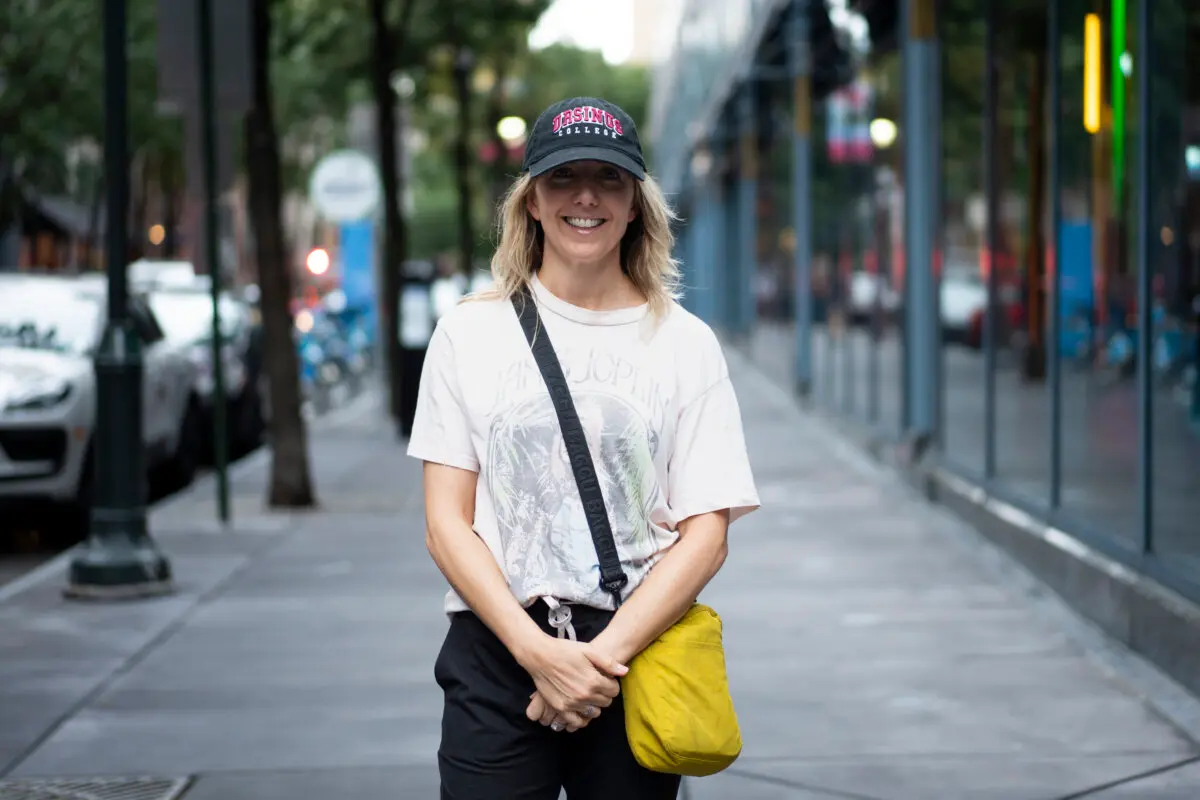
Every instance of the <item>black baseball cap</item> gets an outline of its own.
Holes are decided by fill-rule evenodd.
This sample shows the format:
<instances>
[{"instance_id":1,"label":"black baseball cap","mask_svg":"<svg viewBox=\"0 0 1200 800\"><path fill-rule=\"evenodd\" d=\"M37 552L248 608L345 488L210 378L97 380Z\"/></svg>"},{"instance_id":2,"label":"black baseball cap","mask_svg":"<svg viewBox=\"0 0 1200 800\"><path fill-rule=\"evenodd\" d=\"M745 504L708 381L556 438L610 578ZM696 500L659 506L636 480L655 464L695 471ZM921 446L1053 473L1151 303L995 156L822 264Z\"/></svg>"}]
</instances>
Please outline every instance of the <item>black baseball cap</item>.
<instances>
[{"instance_id":1,"label":"black baseball cap","mask_svg":"<svg viewBox=\"0 0 1200 800\"><path fill-rule=\"evenodd\" d=\"M555 103L542 112L534 123L526 148L523 170L535 177L551 169L573 161L594 160L610 163L626 170L639 180L645 180L646 171L639 138L632 118L617 105L596 97L575 97Z\"/></svg>"}]
</instances>

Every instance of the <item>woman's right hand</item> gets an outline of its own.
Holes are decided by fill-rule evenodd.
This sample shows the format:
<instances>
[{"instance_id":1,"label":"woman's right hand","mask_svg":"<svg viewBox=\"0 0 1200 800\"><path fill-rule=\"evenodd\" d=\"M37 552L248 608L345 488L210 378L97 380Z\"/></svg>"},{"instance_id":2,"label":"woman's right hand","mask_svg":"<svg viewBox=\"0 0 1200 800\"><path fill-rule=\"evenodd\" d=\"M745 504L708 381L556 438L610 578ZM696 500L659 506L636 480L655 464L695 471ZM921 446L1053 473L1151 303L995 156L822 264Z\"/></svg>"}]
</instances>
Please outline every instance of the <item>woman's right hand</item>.
<instances>
[{"instance_id":1,"label":"woman's right hand","mask_svg":"<svg viewBox=\"0 0 1200 800\"><path fill-rule=\"evenodd\" d=\"M590 644L547 636L523 661L522 666L531 676L540 695L571 727L582 727L602 709L610 706L620 689L617 678L627 673L629 668Z\"/></svg>"}]
</instances>

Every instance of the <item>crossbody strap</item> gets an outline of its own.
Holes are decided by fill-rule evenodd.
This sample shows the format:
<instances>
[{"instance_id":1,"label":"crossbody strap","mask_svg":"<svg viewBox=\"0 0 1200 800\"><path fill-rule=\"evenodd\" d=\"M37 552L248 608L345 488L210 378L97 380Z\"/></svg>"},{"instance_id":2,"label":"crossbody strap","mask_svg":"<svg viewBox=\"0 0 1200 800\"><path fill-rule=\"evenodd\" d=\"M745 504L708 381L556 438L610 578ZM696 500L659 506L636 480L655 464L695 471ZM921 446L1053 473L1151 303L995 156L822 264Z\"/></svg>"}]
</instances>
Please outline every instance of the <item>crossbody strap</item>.
<instances>
[{"instance_id":1,"label":"crossbody strap","mask_svg":"<svg viewBox=\"0 0 1200 800\"><path fill-rule=\"evenodd\" d=\"M557 415L574 476L599 562L601 588L613 596L616 606L621 606L622 590L629 581L621 567L598 477L564 374L536 307L536 302L526 286L523 291L513 294L512 301L535 360L548 390Z\"/></svg>"}]
</instances>

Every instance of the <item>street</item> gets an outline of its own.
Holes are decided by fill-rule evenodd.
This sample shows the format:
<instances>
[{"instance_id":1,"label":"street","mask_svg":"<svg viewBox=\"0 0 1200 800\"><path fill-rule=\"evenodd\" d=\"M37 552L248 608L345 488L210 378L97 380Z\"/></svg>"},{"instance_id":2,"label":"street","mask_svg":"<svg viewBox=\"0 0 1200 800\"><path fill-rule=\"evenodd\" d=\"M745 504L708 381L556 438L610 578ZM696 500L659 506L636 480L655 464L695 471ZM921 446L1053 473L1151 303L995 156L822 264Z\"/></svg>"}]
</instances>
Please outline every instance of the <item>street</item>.
<instances>
[{"instance_id":1,"label":"street","mask_svg":"<svg viewBox=\"0 0 1200 800\"><path fill-rule=\"evenodd\" d=\"M899 479L838 439L755 368L729 351L763 508L733 527L730 559L702 598L724 617L729 672L745 745L741 759L723 774L685 784L691 800L1026 798L1146 798L1191 800L1200 795L1197 703L1121 660L962 522L918 497ZM0 592L0 798L50 797L46 786L151 777L160 783L136 797L223 800L436 798L440 698L431 670L446 627L441 605L446 583L425 551L420 468L383 429L378 394L369 393L348 408L314 421L310 447L320 510L296 514L267 512L262 503L265 470L250 461L233 482L234 526L226 533L212 525L212 482L204 481L151 512L152 531L174 566L179 591L170 597L134 603L82 605L62 600L63 571L49 568L18 592Z\"/></svg>"}]
</instances>

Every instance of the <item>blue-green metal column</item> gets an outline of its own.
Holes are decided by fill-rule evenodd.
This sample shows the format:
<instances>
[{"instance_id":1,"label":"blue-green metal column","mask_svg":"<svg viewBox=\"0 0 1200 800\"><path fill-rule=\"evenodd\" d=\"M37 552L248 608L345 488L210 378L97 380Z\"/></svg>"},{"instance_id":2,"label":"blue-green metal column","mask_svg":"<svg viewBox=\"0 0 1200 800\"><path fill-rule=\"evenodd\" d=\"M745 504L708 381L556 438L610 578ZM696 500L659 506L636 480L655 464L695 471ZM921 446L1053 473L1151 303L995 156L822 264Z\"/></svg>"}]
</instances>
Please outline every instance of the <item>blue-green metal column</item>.
<instances>
[{"instance_id":1,"label":"blue-green metal column","mask_svg":"<svg viewBox=\"0 0 1200 800\"><path fill-rule=\"evenodd\" d=\"M689 288L694 297L693 312L711 326L716 324L717 297L718 289L715 279L715 270L722 244L722 233L718 211L718 197L711 174L696 175L694 186L693 222L691 228L691 256L694 267L689 276Z\"/></svg>"},{"instance_id":2,"label":"blue-green metal column","mask_svg":"<svg viewBox=\"0 0 1200 800\"><path fill-rule=\"evenodd\" d=\"M1137 383L1138 389L1138 473L1139 481L1138 504L1143 553L1151 553L1155 550L1153 503L1153 435L1154 429L1152 372L1153 368L1153 333L1152 306L1154 254L1154 242L1151 234L1152 150L1154 143L1154 100L1152 88L1154 65L1152 16L1149 12L1150 0L1139 0L1138 5L1137 42L1138 118L1137 151L1138 190L1136 223L1137 227L1138 325Z\"/></svg>"},{"instance_id":3,"label":"blue-green metal column","mask_svg":"<svg viewBox=\"0 0 1200 800\"><path fill-rule=\"evenodd\" d=\"M789 11L788 54L793 86L792 187L793 198L794 276L795 352L794 371L795 388L799 395L807 397L813 388L812 309L812 169L811 136L812 118L810 34L807 15L809 0L792 0Z\"/></svg>"},{"instance_id":4,"label":"blue-green metal column","mask_svg":"<svg viewBox=\"0 0 1200 800\"><path fill-rule=\"evenodd\" d=\"M673 256L678 262L683 294L679 303L687 310L695 313L695 298L692 291L697 268L695 247L693 246L698 204L694 185L688 182L681 193L685 199L677 207L681 212L681 222L676 234Z\"/></svg>"},{"instance_id":5,"label":"blue-green metal column","mask_svg":"<svg viewBox=\"0 0 1200 800\"><path fill-rule=\"evenodd\" d=\"M736 329L737 306L736 297L737 282L740 276L738 267L740 232L738 226L738 196L736 176L725 171L716 179L718 204L717 215L720 234L717 243L720 249L715 252L714 284L716 288L717 316L718 323L726 333L734 333Z\"/></svg>"},{"instance_id":6,"label":"blue-green metal column","mask_svg":"<svg viewBox=\"0 0 1200 800\"><path fill-rule=\"evenodd\" d=\"M985 61L983 127L984 155L984 193L986 209L986 225L985 244L989 257L986 306L982 342L984 354L984 409L982 429L984 440L983 474L986 479L994 479L996 472L997 369L998 335L1001 315L999 270L996 266L1001 240L1001 194L1000 156L998 143L999 121L999 74L998 31L1001 7L1005 0L987 0L985 15Z\"/></svg>"},{"instance_id":7,"label":"blue-green metal column","mask_svg":"<svg viewBox=\"0 0 1200 800\"><path fill-rule=\"evenodd\" d=\"M728 209L730 205L727 173L730 160L727 151L728 143L725 133L726 120L719 119L710 141L712 164L706 183L708 200L706 217L709 235L706 239L709 249L706 274L710 301L711 326L728 330L729 308L728 295L731 242L735 232L731 228Z\"/></svg>"},{"instance_id":8,"label":"blue-green metal column","mask_svg":"<svg viewBox=\"0 0 1200 800\"><path fill-rule=\"evenodd\" d=\"M905 180L906 320L904 341L908 366L906 377L908 405L907 432L910 437L921 439L934 435L937 412L938 373L936 362L940 348L937 291L933 267L937 228L937 167L940 112L936 87L940 81L935 19L934 0L904 0L904 110Z\"/></svg>"},{"instance_id":9,"label":"blue-green metal column","mask_svg":"<svg viewBox=\"0 0 1200 800\"><path fill-rule=\"evenodd\" d=\"M757 202L759 161L755 93L755 85L751 82L741 87L737 108L739 125L738 218L738 255L736 266L738 277L733 300L735 304L732 329L737 336L749 336L753 330L756 314L756 300L755 283L757 275Z\"/></svg>"},{"instance_id":10,"label":"blue-green metal column","mask_svg":"<svg viewBox=\"0 0 1200 800\"><path fill-rule=\"evenodd\" d=\"M1061 0L1050 0L1048 7L1048 33L1050 114L1048 121L1051 128L1049 158L1052 264L1047 302L1048 326L1048 366L1049 388L1048 395L1050 424L1049 503L1051 510L1061 507L1062 467L1062 357L1060 340L1062 327L1061 301L1062 289L1062 274L1061 265L1063 214L1062 190L1063 138L1060 116L1062 112Z\"/></svg>"}]
</instances>

